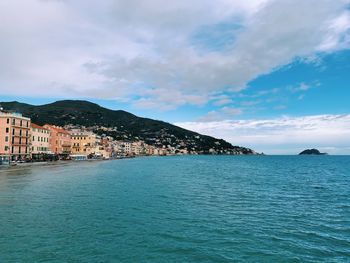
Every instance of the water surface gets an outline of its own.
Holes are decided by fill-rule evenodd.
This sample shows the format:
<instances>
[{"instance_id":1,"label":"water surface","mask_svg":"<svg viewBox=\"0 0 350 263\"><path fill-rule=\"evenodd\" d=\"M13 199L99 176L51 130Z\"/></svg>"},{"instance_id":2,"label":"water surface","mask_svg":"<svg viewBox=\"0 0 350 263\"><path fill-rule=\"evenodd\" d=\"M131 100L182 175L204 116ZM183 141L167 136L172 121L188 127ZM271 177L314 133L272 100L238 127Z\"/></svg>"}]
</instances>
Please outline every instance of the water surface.
<instances>
[{"instance_id":1,"label":"water surface","mask_svg":"<svg viewBox=\"0 0 350 263\"><path fill-rule=\"evenodd\" d=\"M182 157L154 157L112 161L71 163L64 165L38 166L4 169L0 169L0 262L350 262L350 157L346 156L186 156Z\"/></svg>"}]
</instances>

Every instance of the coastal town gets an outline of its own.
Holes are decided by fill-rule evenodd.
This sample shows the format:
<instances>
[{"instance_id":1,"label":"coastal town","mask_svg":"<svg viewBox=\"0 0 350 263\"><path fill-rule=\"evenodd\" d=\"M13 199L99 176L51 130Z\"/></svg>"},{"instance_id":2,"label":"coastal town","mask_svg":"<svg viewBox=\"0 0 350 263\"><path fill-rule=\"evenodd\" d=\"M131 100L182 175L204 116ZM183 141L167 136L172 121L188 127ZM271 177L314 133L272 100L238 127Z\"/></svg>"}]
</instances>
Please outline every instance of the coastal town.
<instances>
[{"instance_id":1,"label":"coastal town","mask_svg":"<svg viewBox=\"0 0 350 263\"><path fill-rule=\"evenodd\" d=\"M82 126L68 125L61 127L55 125L47 124L41 126L32 122L30 118L21 115L21 113L1 110L0 109L0 164L5 164L13 162L51 161L60 160L78 160L99 159L104 160L114 158L132 157L137 156L187 154L187 149L176 149L173 147L156 147L148 144L141 140L135 141L126 141L116 140L112 137L105 134L99 135L93 132L96 127L86 127ZM109 128L103 127L98 127L99 130L109 130Z\"/></svg>"},{"instance_id":2,"label":"coastal town","mask_svg":"<svg viewBox=\"0 0 350 263\"><path fill-rule=\"evenodd\" d=\"M130 140L126 135L124 140L110 136L115 128L99 126L87 127L80 125L69 124L62 127L50 124L39 125L31 121L31 119L15 111L6 111L0 108L0 164L64 160L102 160L140 156L161 156L172 155L201 154L194 149L188 149L183 141L179 141L175 143L168 139L163 140L149 138L147 142L140 139L136 139ZM209 153L216 154L217 152L213 149ZM148 143L150 140L153 144Z\"/></svg>"}]
</instances>

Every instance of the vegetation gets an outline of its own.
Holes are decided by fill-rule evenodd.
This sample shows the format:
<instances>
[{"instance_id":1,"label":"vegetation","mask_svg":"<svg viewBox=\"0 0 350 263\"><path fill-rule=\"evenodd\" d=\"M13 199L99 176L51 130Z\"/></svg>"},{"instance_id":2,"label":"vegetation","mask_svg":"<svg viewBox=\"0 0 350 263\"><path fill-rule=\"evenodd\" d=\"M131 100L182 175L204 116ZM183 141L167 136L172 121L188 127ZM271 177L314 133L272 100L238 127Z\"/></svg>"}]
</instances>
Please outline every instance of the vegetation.
<instances>
[{"instance_id":1,"label":"vegetation","mask_svg":"<svg viewBox=\"0 0 350 263\"><path fill-rule=\"evenodd\" d=\"M214 151L218 153L245 154L252 154L255 152L250 149L232 145L224 140L198 134L198 133L181 128L166 122L139 117L125 111L119 110L112 110L104 108L94 103L78 100L64 100L49 104L37 106L16 102L6 102L0 103L5 110L11 110L19 112L26 116L31 118L34 123L41 125L48 123L60 126L71 125L78 125L88 127L94 127L95 132L112 136L116 139L133 141L138 140L142 140L151 145L161 146L164 145L176 146L182 148L186 148L191 151L201 153L209 153Z\"/></svg>"},{"instance_id":2,"label":"vegetation","mask_svg":"<svg viewBox=\"0 0 350 263\"><path fill-rule=\"evenodd\" d=\"M301 155L326 155L326 153L321 153L319 150L315 149L307 149L298 154Z\"/></svg>"}]
</instances>

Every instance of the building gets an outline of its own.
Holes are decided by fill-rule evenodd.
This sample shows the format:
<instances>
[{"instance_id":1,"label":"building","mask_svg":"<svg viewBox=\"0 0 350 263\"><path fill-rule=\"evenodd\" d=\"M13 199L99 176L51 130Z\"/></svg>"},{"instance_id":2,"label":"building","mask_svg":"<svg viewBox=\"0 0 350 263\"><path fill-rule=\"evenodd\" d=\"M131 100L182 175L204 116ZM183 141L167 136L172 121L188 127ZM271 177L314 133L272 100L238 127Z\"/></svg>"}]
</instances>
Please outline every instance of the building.
<instances>
[{"instance_id":1,"label":"building","mask_svg":"<svg viewBox=\"0 0 350 263\"><path fill-rule=\"evenodd\" d=\"M95 149L96 143L96 136L94 133L90 132L85 132L81 131L79 132L75 131L71 133L72 150L71 153L74 154L81 154L86 155L93 154Z\"/></svg>"},{"instance_id":2,"label":"building","mask_svg":"<svg viewBox=\"0 0 350 263\"><path fill-rule=\"evenodd\" d=\"M97 145L94 150L94 153L96 157L104 159L109 159L111 156L111 152L107 150L104 146L98 145Z\"/></svg>"},{"instance_id":3,"label":"building","mask_svg":"<svg viewBox=\"0 0 350 263\"><path fill-rule=\"evenodd\" d=\"M30 118L23 117L22 114L13 112L4 111L0 108L0 161L5 162L10 160L14 161L21 160L30 159L30 125L31 121Z\"/></svg>"},{"instance_id":4,"label":"building","mask_svg":"<svg viewBox=\"0 0 350 263\"><path fill-rule=\"evenodd\" d=\"M104 158L111 157L112 157L113 153L114 146L113 145L114 140L113 137L109 136L103 136L101 137L100 146L104 146L103 147L105 153L103 153L104 157Z\"/></svg>"},{"instance_id":5,"label":"building","mask_svg":"<svg viewBox=\"0 0 350 263\"><path fill-rule=\"evenodd\" d=\"M71 138L71 134L66 130L61 127L53 125L45 124L46 125L42 126L50 131L50 138L49 142L50 146L50 151L53 153L60 155L64 157L68 157L71 152L71 143L72 145Z\"/></svg>"},{"instance_id":6,"label":"building","mask_svg":"<svg viewBox=\"0 0 350 263\"><path fill-rule=\"evenodd\" d=\"M121 142L121 150L123 155L132 155L132 143L130 142Z\"/></svg>"},{"instance_id":7,"label":"building","mask_svg":"<svg viewBox=\"0 0 350 263\"><path fill-rule=\"evenodd\" d=\"M146 144L142 141L136 141L131 144L131 153L134 155L145 155L147 154L147 150L146 148L147 144Z\"/></svg>"},{"instance_id":8,"label":"building","mask_svg":"<svg viewBox=\"0 0 350 263\"><path fill-rule=\"evenodd\" d=\"M155 155L155 147L151 145L146 144L145 148L146 154L147 155Z\"/></svg>"},{"instance_id":9,"label":"building","mask_svg":"<svg viewBox=\"0 0 350 263\"><path fill-rule=\"evenodd\" d=\"M43 154L47 154L51 153L50 148L50 130L48 129L33 123L31 123L31 150L32 156Z\"/></svg>"}]
</instances>

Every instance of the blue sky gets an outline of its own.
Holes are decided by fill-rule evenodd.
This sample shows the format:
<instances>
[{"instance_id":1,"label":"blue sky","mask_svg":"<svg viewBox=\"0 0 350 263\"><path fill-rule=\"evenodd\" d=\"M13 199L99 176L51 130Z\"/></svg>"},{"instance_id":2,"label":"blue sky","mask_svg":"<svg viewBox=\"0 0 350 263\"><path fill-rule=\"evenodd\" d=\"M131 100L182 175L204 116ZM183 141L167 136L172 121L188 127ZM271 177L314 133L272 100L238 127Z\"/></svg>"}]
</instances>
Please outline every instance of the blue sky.
<instances>
[{"instance_id":1,"label":"blue sky","mask_svg":"<svg viewBox=\"0 0 350 263\"><path fill-rule=\"evenodd\" d=\"M350 112L350 17L348 0L312 0L308 1L290 0L283 1L265 0L242 1L220 0L214 3L208 0L178 1L165 5L159 0L142 1L136 0L125 1L109 0L99 3L92 1L48 1L30 0L26 2L16 0L0 2L0 57L0 101L19 101L38 105L61 99L86 99L112 109L122 109L138 115L167 121L197 131L226 139L235 144L248 146L267 153L284 154L294 153L306 147L318 147L334 154L350 154L350 135L348 119ZM309 143L302 138L311 138Z\"/></svg>"}]
</instances>

